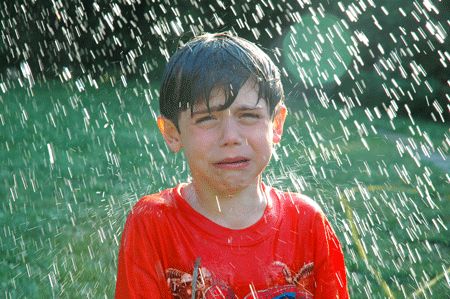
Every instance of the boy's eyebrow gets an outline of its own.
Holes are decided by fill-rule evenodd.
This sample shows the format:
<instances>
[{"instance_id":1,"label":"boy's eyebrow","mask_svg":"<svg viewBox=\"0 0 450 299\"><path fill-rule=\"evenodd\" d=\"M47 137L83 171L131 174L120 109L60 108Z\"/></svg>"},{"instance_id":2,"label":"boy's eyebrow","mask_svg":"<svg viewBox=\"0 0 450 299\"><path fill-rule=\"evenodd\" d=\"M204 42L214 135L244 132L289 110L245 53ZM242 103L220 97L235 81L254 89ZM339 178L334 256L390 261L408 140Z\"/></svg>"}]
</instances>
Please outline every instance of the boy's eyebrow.
<instances>
[{"instance_id":1,"label":"boy's eyebrow","mask_svg":"<svg viewBox=\"0 0 450 299\"><path fill-rule=\"evenodd\" d=\"M204 109L199 110L195 110L192 112L192 116L195 115L202 114L206 114L210 112L215 112L223 110L226 110L222 107L224 106L214 106L209 109L205 107ZM259 103L256 105L249 105L243 104L236 108L237 111L249 111L260 110L263 108Z\"/></svg>"}]
</instances>

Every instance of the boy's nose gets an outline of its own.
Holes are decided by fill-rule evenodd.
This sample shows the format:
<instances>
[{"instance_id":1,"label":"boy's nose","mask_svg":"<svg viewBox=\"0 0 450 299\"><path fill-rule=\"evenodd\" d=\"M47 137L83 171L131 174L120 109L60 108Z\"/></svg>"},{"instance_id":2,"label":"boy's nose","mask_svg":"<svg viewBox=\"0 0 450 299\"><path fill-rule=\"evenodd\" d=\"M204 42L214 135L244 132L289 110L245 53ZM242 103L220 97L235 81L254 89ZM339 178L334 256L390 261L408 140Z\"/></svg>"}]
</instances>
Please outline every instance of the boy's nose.
<instances>
[{"instance_id":1,"label":"boy's nose","mask_svg":"<svg viewBox=\"0 0 450 299\"><path fill-rule=\"evenodd\" d=\"M221 131L221 137L220 142L221 146L228 146L237 145L241 144L243 139L242 138L241 133L240 135L239 125L236 120L235 120L231 117L227 117L222 120Z\"/></svg>"}]
</instances>

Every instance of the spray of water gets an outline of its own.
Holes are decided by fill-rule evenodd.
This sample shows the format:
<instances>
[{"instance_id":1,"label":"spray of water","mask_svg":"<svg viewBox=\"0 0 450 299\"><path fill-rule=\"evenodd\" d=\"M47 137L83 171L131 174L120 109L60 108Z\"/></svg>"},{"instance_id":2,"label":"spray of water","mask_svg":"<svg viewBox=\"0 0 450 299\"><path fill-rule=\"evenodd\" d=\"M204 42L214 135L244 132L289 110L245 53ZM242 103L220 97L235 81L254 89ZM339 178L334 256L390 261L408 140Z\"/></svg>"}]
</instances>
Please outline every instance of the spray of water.
<instances>
[{"instance_id":1,"label":"spray of water","mask_svg":"<svg viewBox=\"0 0 450 299\"><path fill-rule=\"evenodd\" d=\"M307 193L325 209L344 246L350 291L353 298L408 297L444 298L450 293L449 193L449 164L450 134L448 127L450 92L448 34L450 22L449 6L446 1L283 1L234 1L120 0L114 1L54 0L46 2L25 0L0 3L0 162L0 290L6 298L29 297L111 297L114 290L118 244L126 214L141 195L158 191L190 178L183 156L170 154L157 132L158 92L161 70L171 53L192 36L205 32L230 30L261 45L281 67L290 112L285 134L264 177L267 182L283 189Z\"/></svg>"}]
</instances>

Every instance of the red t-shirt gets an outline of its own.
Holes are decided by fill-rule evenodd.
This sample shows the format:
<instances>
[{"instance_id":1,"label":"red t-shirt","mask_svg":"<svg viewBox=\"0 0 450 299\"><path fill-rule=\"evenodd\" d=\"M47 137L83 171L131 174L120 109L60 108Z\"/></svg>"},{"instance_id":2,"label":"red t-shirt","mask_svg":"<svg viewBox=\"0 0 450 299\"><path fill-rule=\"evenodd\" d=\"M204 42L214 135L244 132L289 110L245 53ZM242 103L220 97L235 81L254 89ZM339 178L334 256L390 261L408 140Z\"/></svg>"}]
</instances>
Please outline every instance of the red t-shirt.
<instances>
[{"instance_id":1,"label":"red t-shirt","mask_svg":"<svg viewBox=\"0 0 450 299\"><path fill-rule=\"evenodd\" d=\"M256 223L248 228L235 230L220 226L194 210L181 195L182 184L174 188L144 197L136 203L127 220L120 245L116 291L116 298L192 298L192 291L196 292L196 298L348 298L344 260L339 241L325 216L315 202L303 195L295 193L285 193L264 185L262 186L268 200L268 204L262 218Z\"/></svg>"}]
</instances>

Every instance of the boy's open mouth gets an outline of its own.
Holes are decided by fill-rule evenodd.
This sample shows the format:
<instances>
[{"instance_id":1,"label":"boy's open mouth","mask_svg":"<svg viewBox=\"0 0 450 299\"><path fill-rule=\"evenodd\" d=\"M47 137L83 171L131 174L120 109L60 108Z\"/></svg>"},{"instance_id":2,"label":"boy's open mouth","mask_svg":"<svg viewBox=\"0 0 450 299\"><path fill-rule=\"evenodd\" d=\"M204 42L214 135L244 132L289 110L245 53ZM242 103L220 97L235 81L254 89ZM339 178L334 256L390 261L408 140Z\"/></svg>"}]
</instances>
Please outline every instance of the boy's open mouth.
<instances>
[{"instance_id":1,"label":"boy's open mouth","mask_svg":"<svg viewBox=\"0 0 450 299\"><path fill-rule=\"evenodd\" d=\"M242 168L247 166L250 159L243 157L237 157L233 158L227 158L218 162L215 163L216 166L220 168Z\"/></svg>"}]
</instances>

